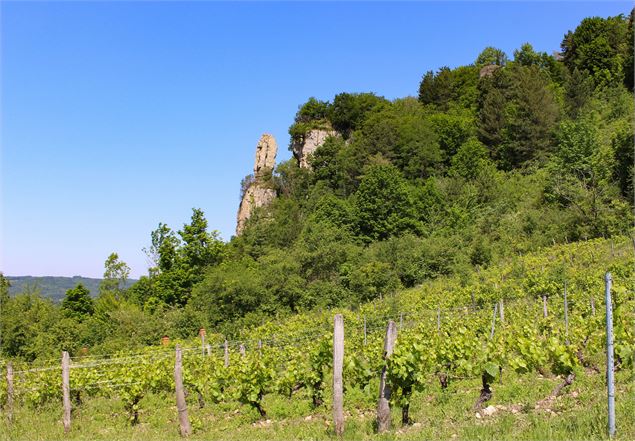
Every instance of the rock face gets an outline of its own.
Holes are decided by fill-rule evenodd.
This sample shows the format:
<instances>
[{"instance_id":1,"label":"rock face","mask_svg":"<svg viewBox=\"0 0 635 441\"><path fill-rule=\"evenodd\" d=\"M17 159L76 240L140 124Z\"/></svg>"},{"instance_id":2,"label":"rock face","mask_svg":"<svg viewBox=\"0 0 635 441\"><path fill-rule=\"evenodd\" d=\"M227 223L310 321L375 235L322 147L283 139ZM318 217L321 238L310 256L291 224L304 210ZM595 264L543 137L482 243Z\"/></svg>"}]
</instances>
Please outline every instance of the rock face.
<instances>
[{"instance_id":1,"label":"rock face","mask_svg":"<svg viewBox=\"0 0 635 441\"><path fill-rule=\"evenodd\" d=\"M303 139L298 141L293 141L292 148L293 154L298 162L299 167L304 168L310 168L308 161L309 156L314 153L317 148L324 144L327 137L331 136L335 136L338 132L320 129L313 129L306 133Z\"/></svg>"},{"instance_id":2,"label":"rock face","mask_svg":"<svg viewBox=\"0 0 635 441\"><path fill-rule=\"evenodd\" d=\"M263 171L267 172L267 169L273 169L277 152L277 144L274 137L269 134L263 134L260 139L256 147L256 153L254 169L254 175L256 176Z\"/></svg>"},{"instance_id":3,"label":"rock face","mask_svg":"<svg viewBox=\"0 0 635 441\"><path fill-rule=\"evenodd\" d=\"M499 65L492 64L490 65L484 66L484 67L480 69L479 76L479 78L488 77L492 76L500 67Z\"/></svg>"},{"instance_id":4,"label":"rock face","mask_svg":"<svg viewBox=\"0 0 635 441\"><path fill-rule=\"evenodd\" d=\"M275 190L271 188L270 181L271 174L275 164L275 160L277 152L277 144L274 137L269 134L263 134L257 144L254 168L254 173L246 185L238 211L236 233L237 236L243 232L245 224L255 208L265 206L271 203L276 196Z\"/></svg>"}]
</instances>

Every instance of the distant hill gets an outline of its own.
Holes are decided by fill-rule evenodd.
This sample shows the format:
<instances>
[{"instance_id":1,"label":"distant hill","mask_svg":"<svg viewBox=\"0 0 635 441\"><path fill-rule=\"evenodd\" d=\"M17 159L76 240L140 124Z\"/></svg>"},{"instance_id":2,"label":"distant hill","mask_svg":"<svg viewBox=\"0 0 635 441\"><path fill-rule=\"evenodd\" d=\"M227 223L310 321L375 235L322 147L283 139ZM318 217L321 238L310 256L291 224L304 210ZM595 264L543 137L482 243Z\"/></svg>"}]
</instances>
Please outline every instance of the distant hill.
<instances>
[{"instance_id":1,"label":"distant hill","mask_svg":"<svg viewBox=\"0 0 635 441\"><path fill-rule=\"evenodd\" d=\"M67 290L72 288L81 283L89 290L92 297L96 297L99 292L99 285L102 279L77 276L69 277L47 276L38 277L30 276L6 276L10 283L9 294L13 296L22 292L27 288L31 288L38 289L43 297L51 298L53 301L58 302L64 297ZM137 280L127 280L127 286L131 286Z\"/></svg>"}]
</instances>

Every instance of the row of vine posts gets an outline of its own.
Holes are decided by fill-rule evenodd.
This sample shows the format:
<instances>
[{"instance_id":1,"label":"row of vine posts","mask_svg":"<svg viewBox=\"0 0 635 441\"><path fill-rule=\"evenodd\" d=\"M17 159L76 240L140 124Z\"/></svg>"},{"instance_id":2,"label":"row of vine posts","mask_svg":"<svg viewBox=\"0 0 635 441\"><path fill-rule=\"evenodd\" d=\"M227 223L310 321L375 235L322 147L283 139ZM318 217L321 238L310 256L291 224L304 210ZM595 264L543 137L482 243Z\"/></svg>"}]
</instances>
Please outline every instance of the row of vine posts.
<instances>
[{"instance_id":1,"label":"row of vine posts","mask_svg":"<svg viewBox=\"0 0 635 441\"><path fill-rule=\"evenodd\" d=\"M333 347L333 411L334 429L337 436L343 435L344 429L343 405L344 401L343 386L344 332L344 322L342 314L336 314L334 318ZM615 420L615 403L613 329L611 291L612 278L610 273L605 274L606 331L607 343L607 366L608 412L608 437L613 437L616 431ZM176 344L174 373L176 402L180 433L184 437L190 436L192 430L188 415L182 373L182 351L180 346ZM377 430L381 433L390 429L391 419L390 400L391 394L390 385L386 382L387 368L385 362L381 371L377 411ZM70 370L70 357L67 351L63 351L61 360L62 382L63 425L65 434L71 431ZM6 379L7 384L6 414L10 423L13 419L14 403L14 374L11 361L7 365ZM392 319L388 321L384 342L383 355L384 362L392 355L397 335L397 327ZM504 305L502 300L495 304L490 338L495 331L495 321L498 314L504 322ZM200 333L203 354L210 354L210 345L205 345L205 332ZM224 345L224 366L229 366L229 346L226 339ZM564 293L565 311L565 326L568 327L566 284ZM437 310L437 327L440 328L440 310ZM241 343L239 351L241 355L245 355L245 347ZM364 317L364 341L366 341L366 321ZM400 314L400 327L403 327L403 314ZM546 316L546 299L543 298L545 314ZM258 347L261 350L262 344L259 340Z\"/></svg>"}]
</instances>

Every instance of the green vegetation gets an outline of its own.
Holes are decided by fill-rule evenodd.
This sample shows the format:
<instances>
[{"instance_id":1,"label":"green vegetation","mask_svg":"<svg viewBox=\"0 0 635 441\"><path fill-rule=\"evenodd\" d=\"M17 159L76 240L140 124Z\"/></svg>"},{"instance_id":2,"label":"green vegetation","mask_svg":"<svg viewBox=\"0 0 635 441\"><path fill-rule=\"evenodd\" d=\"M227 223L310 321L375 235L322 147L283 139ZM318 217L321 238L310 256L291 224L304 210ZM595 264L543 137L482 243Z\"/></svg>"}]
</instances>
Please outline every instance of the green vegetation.
<instances>
[{"instance_id":1,"label":"green vegetation","mask_svg":"<svg viewBox=\"0 0 635 441\"><path fill-rule=\"evenodd\" d=\"M329 438L332 434L328 426L331 395L332 312L344 314L345 338L344 382L347 411L347 438L373 438L373 420L382 356L383 329L389 317L400 323L394 355L386 363L394 410L401 410L401 424L395 411L391 437L418 437L432 434L449 439L454 435L495 437L512 433L523 440L543 436L565 439L574 435L589 440L605 437L605 398L600 399L596 391L603 390L604 340L602 305L602 273L606 267L614 273L614 317L620 439L629 439L635 432L629 413L633 408L627 394L632 391L635 310L634 271L631 240L623 238L614 241L600 240L548 248L466 276L443 277L402 293L363 305L358 311L342 310L298 314L289 319L244 329L239 339L230 341L229 367L223 365L223 337L217 334L207 335L212 346L210 355L194 340L179 341L185 346L184 379L196 437L223 437L223 431L236 426L245 437L258 438L266 430L278 437L298 438L287 431L294 427L307 438ZM71 435L82 440L104 416L100 412L118 415L117 426L96 431L105 435L153 437L157 428L176 433L175 410L171 404L173 391L173 342L169 347L151 346L138 353L122 351L106 357L76 356L69 376L77 421ZM41 369L16 361L18 415L28 416L37 408L52 413L61 395L58 360L41 361ZM54 438L62 431L58 421L52 420L35 429ZM558 398L553 391L563 381L554 376L574 375L572 383ZM504 317L496 315L492 337L492 305L500 298L505 302ZM488 391L488 413L473 404L479 397L479 389ZM7 426L7 434L33 434L33 427ZM568 328L564 323L563 283L568 285ZM548 297L548 316L543 316L542 296ZM246 355L239 354L238 345L246 345ZM0 398L7 394L5 385L0 390ZM364 322L369 333L364 339ZM512 430L515 421L523 423Z\"/></svg>"},{"instance_id":2,"label":"green vegetation","mask_svg":"<svg viewBox=\"0 0 635 441\"><path fill-rule=\"evenodd\" d=\"M633 232L633 135L632 52L633 14L628 17L590 18L564 37L561 58L539 53L526 43L509 57L497 48L486 48L471 65L425 73L417 96L390 101L370 93L339 93L330 103L312 98L301 106L289 131L294 142L314 128L337 131L309 159L312 169L300 169L294 159L278 165L269 183L279 195L271 205L255 210L242 235L225 244L209 227L202 211L194 208L190 222L177 231L160 222L146 252L153 265L148 274L127 289L128 268L114 252L108 257L98 297L93 300L82 285L69 289L60 307L30 291L9 298L7 279L0 278L2 357L13 360L17 369L55 364L63 349L80 364L70 371L80 421L73 437L156 437L174 430L175 411L164 406L174 387L171 371L173 349L157 346L165 334L187 346L183 370L193 414L195 437L242 437L326 438L330 394L332 319L335 310L344 314L346 332L345 387L348 418L346 438L374 438L371 414L376 402L378 372L382 367L382 332L388 319L404 318L393 357L386 363L393 404L401 409L404 427L384 437L416 438L604 438L605 424L601 395L603 362L602 275L610 269L615 279L615 324L619 394L632 393L633 345L633 249L629 237ZM59 369L24 372L18 411L27 417L59 400ZM546 400L557 376L573 377L579 400L567 396ZM495 419L475 418L472 406L480 391L482 400L506 406ZM620 437L633 438L633 402L619 401ZM95 429L100 418L88 412L107 412L131 423L106 432ZM192 337L203 326L215 354L204 358ZM37 437L32 428L16 425L2 432L12 437ZM564 328L561 294L566 282L569 294L569 329ZM230 367L224 367L221 347L226 338L233 344ZM53 417L37 429L47 437L58 437ZM505 315L495 320L492 337L492 305L503 299ZM236 353L240 342L248 346L244 358ZM370 331L367 342L363 337L364 322Z\"/></svg>"}]
</instances>

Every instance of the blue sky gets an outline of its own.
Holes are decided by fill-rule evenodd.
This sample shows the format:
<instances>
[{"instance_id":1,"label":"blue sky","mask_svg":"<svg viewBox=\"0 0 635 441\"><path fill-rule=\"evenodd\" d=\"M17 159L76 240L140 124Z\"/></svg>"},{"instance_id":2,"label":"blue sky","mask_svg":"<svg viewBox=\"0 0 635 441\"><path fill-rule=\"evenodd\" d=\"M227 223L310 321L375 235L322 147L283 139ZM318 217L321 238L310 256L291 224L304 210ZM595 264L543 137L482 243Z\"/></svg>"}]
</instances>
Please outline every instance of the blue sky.
<instances>
[{"instance_id":1,"label":"blue sky","mask_svg":"<svg viewBox=\"0 0 635 441\"><path fill-rule=\"evenodd\" d=\"M1 2L1 78L2 225L0 270L6 275L79 275L101 277L106 256L114 251L131 266L133 277L146 273L147 265L141 249L149 243L150 232L162 221L178 230L190 217L192 207L203 208L212 230L217 229L227 241L234 231L241 179L252 170L255 146L262 132L273 133L279 144L278 161L289 159L287 130L299 105L311 96L326 100L341 92L372 91L391 99L416 94L422 73L446 65L451 67L471 63L485 46L494 45L509 53L528 40L540 51L556 51L566 30L573 29L584 16L628 14L632 3L459 2L379 3L58 2Z\"/></svg>"}]
</instances>

